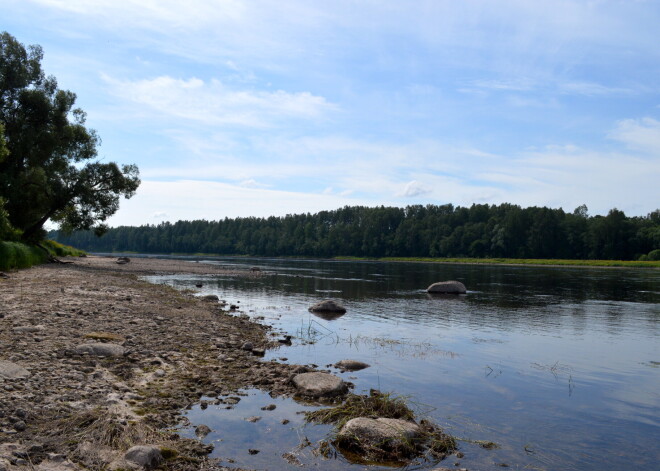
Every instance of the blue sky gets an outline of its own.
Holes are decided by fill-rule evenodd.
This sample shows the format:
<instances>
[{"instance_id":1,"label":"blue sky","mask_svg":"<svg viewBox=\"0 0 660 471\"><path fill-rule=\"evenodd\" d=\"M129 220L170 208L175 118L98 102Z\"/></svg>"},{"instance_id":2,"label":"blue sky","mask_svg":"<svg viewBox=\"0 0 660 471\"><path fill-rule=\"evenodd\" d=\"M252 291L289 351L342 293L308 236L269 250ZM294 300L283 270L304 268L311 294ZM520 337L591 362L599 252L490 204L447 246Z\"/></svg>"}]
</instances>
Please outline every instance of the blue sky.
<instances>
[{"instance_id":1,"label":"blue sky","mask_svg":"<svg viewBox=\"0 0 660 471\"><path fill-rule=\"evenodd\" d=\"M630 215L646 215L660 204L660 1L476 0L345 1L272 0L3 0L0 26L24 44L40 44L44 50L44 69L58 79L60 87L76 92L79 106L88 113L88 125L97 130L103 141L98 153L103 160L138 164L143 182L135 198L123 202L111 225L157 223L164 220L280 215L340 208L345 205L378 205L504 203L557 207L570 211L585 203L592 214L604 214L615 206Z\"/></svg>"}]
</instances>

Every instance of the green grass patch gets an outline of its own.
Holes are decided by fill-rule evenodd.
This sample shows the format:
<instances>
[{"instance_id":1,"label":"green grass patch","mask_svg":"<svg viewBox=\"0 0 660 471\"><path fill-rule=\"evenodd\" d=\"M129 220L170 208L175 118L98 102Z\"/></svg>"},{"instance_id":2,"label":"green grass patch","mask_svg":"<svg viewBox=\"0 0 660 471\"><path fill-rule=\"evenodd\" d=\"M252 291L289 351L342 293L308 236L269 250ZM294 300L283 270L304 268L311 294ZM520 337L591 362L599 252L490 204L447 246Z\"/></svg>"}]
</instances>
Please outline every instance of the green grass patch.
<instances>
[{"instance_id":1,"label":"green grass patch","mask_svg":"<svg viewBox=\"0 0 660 471\"><path fill-rule=\"evenodd\" d=\"M64 257L65 256L83 256L85 252L50 240L40 243L46 250L35 245L29 245L18 242L0 241L0 270L9 270L26 268L46 262L50 256Z\"/></svg>"},{"instance_id":2,"label":"green grass patch","mask_svg":"<svg viewBox=\"0 0 660 471\"><path fill-rule=\"evenodd\" d=\"M377 258L355 257L334 257L338 260L374 260L388 262L415 262L436 263L459 264L511 265L552 266L598 267L616 267L639 268L660 268L660 261L634 261L612 260L580 260L558 259L523 259L501 258L442 258L420 257L387 257Z\"/></svg>"},{"instance_id":3,"label":"green grass patch","mask_svg":"<svg viewBox=\"0 0 660 471\"><path fill-rule=\"evenodd\" d=\"M48 254L41 249L35 246L31 246L17 242L8 242L4 241L0 243L0 270L8 270L24 268L43 263L48 259Z\"/></svg>"}]
</instances>

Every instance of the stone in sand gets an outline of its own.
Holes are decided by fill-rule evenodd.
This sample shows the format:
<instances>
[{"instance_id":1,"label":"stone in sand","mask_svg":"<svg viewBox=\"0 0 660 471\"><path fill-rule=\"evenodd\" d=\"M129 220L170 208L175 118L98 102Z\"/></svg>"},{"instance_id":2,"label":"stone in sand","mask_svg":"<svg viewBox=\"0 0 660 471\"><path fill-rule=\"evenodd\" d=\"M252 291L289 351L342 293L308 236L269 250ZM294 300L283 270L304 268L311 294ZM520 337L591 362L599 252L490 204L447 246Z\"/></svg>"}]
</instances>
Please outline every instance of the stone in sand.
<instances>
[{"instance_id":1,"label":"stone in sand","mask_svg":"<svg viewBox=\"0 0 660 471\"><path fill-rule=\"evenodd\" d=\"M351 446L360 449L374 447L386 450L410 450L414 440L420 438L422 432L419 426L413 422L398 419L384 418L379 418L375 419L363 417L359 417L349 420L341 429L337 437L339 441Z\"/></svg>"},{"instance_id":2,"label":"stone in sand","mask_svg":"<svg viewBox=\"0 0 660 471\"><path fill-rule=\"evenodd\" d=\"M441 282L434 283L427 288L427 293L442 294L466 294L466 288L464 284L458 281L445 281Z\"/></svg>"},{"instance_id":3,"label":"stone in sand","mask_svg":"<svg viewBox=\"0 0 660 471\"><path fill-rule=\"evenodd\" d=\"M334 367L339 369L343 371L356 371L364 369L371 365L355 360L341 360L333 365Z\"/></svg>"},{"instance_id":4,"label":"stone in sand","mask_svg":"<svg viewBox=\"0 0 660 471\"><path fill-rule=\"evenodd\" d=\"M342 305L337 302L333 300L324 300L310 307L309 309L311 312L322 313L345 313L346 309Z\"/></svg>"},{"instance_id":5,"label":"stone in sand","mask_svg":"<svg viewBox=\"0 0 660 471\"><path fill-rule=\"evenodd\" d=\"M75 352L79 354L86 354L103 357L116 357L124 355L126 349L120 345L109 343L87 343L79 345L75 348Z\"/></svg>"},{"instance_id":6,"label":"stone in sand","mask_svg":"<svg viewBox=\"0 0 660 471\"><path fill-rule=\"evenodd\" d=\"M310 372L296 375L293 379L293 382L300 394L313 397L329 397L341 395L347 392L349 386L338 377L327 373L319 372Z\"/></svg>"},{"instance_id":7,"label":"stone in sand","mask_svg":"<svg viewBox=\"0 0 660 471\"><path fill-rule=\"evenodd\" d=\"M124 457L126 460L148 469L156 467L163 461L163 457L159 448L155 446L145 445L138 446L134 446L127 451Z\"/></svg>"},{"instance_id":8,"label":"stone in sand","mask_svg":"<svg viewBox=\"0 0 660 471\"><path fill-rule=\"evenodd\" d=\"M26 369L14 363L7 361L0 360L0 378L9 379L11 380L16 379L23 379L30 376L30 372Z\"/></svg>"}]
</instances>

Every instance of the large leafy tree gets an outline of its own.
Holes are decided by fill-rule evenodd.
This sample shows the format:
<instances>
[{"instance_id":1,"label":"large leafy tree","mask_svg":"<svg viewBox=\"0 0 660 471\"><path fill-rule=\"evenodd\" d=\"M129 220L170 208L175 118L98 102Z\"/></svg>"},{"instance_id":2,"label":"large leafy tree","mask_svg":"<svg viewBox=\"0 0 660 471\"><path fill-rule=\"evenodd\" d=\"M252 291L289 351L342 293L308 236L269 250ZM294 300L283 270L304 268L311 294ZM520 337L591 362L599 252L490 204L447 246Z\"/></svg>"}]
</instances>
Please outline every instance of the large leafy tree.
<instances>
[{"instance_id":1,"label":"large leafy tree","mask_svg":"<svg viewBox=\"0 0 660 471\"><path fill-rule=\"evenodd\" d=\"M85 126L86 114L80 109L74 107L76 95L70 91L60 90L54 77L45 75L41 68L43 53L40 46L25 47L12 36L5 32L0 35L0 122L3 126L8 154L0 160L0 199L4 199L11 224L21 231L23 240L37 240L43 236L43 225L49 220L58 223L62 230L93 229L99 234L105 230L104 221L118 210L120 197L131 198L139 186L138 169L135 165L118 166L115 162L100 162L97 151L100 140L94 131Z\"/></svg>"}]
</instances>

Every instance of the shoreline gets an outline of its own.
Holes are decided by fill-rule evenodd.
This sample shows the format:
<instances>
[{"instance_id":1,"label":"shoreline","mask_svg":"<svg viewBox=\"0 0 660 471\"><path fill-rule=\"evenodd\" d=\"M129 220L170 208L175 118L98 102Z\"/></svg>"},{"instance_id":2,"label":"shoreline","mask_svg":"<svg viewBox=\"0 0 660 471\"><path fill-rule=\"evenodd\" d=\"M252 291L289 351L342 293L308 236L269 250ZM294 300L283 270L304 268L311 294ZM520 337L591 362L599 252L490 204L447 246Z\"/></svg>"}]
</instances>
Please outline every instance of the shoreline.
<instances>
[{"instance_id":1,"label":"shoreline","mask_svg":"<svg viewBox=\"0 0 660 471\"><path fill-rule=\"evenodd\" d=\"M260 360L259 352L278 345L276 338L269 335L269 328L239 315L236 309L224 310L222 303L140 280L139 276L158 274L224 274L259 278L263 273L178 260L135 258L125 265L117 265L115 257L66 258L67 264L47 264L12 272L0 280L0 404L0 467L12 471L31 463L37 469L60 471L78 469L127 469L123 455L130 446L150 444L169 451L162 469L190 470L207 469L226 470L215 460L207 457L211 449L197 440L185 439L165 430L183 423L182 410L198 402L202 396L214 398L234 394L240 389L259 388L274 395L294 395L289 379L293 371L300 366ZM82 352L79 346L100 342L117 345L123 350L115 356L103 356ZM254 345L252 351L241 348L247 341Z\"/></svg>"},{"instance_id":2,"label":"shoreline","mask_svg":"<svg viewBox=\"0 0 660 471\"><path fill-rule=\"evenodd\" d=\"M124 256L155 259L159 257L175 257L161 260L176 260L185 261L183 257L204 259L205 258L233 258L241 260L254 258L291 260L376 262L383 263L417 263L463 265L506 266L520 267L577 268L588 269L592 268L625 269L640 269L647 270L660 269L660 261L592 260L548 259L549 263L544 263L544 259L485 259L463 258L450 258L444 259L405 257L382 257L376 258L344 256L339 256L327 258L316 257L275 256L206 254L194 253L160 254L124 252L108 253L93 253L94 257L115 257Z\"/></svg>"}]
</instances>

